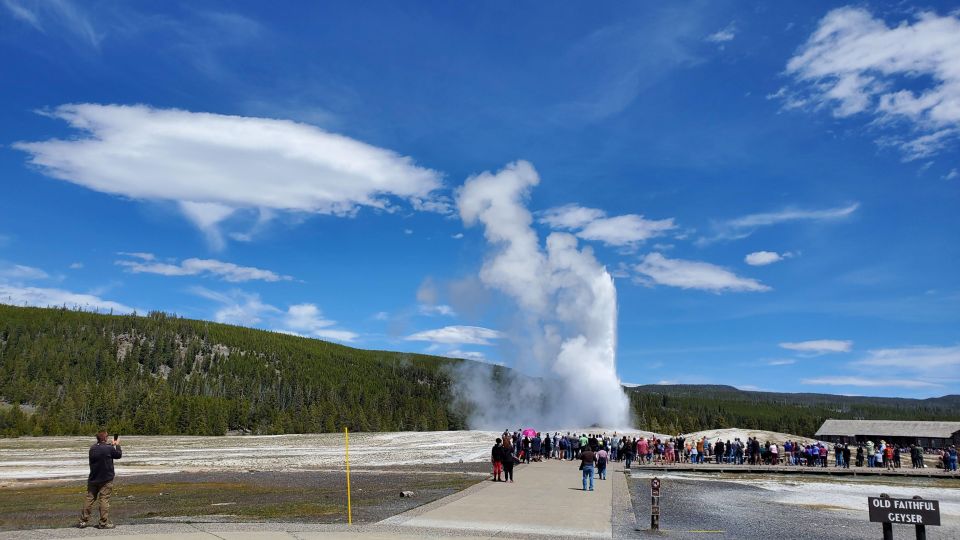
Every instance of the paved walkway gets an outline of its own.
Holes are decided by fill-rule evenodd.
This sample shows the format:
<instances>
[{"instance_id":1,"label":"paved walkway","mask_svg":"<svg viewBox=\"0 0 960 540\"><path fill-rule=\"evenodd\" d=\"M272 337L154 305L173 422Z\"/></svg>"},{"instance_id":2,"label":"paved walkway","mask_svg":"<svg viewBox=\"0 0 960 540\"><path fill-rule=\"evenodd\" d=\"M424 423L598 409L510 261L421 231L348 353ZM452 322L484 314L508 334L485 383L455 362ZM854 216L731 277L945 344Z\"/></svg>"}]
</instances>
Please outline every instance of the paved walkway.
<instances>
[{"instance_id":1,"label":"paved walkway","mask_svg":"<svg viewBox=\"0 0 960 540\"><path fill-rule=\"evenodd\" d=\"M594 479L594 492L582 492L582 477L576 462L564 462L549 460L518 469L515 474L516 483L485 482L456 500L440 500L441 504L433 505L388 519L385 523L421 528L447 530L455 529L485 533L510 534L535 534L547 536L574 536L582 538L611 538L612 495L615 482L624 482L623 474L610 471L607 480Z\"/></svg>"},{"instance_id":2,"label":"paved walkway","mask_svg":"<svg viewBox=\"0 0 960 540\"><path fill-rule=\"evenodd\" d=\"M634 518L625 477L618 464L613 464L606 481L595 480L595 492L583 492L577 462L546 461L516 468L515 483L482 482L458 493L420 507L378 523L354 526L293 523L230 523L122 525L111 531L89 529L81 531L74 528L6 532L0 534L0 540L69 539L108 537L114 540L208 540L212 539L231 540L397 539L436 538L607 538L618 537L620 532L634 529Z\"/></svg>"}]
</instances>

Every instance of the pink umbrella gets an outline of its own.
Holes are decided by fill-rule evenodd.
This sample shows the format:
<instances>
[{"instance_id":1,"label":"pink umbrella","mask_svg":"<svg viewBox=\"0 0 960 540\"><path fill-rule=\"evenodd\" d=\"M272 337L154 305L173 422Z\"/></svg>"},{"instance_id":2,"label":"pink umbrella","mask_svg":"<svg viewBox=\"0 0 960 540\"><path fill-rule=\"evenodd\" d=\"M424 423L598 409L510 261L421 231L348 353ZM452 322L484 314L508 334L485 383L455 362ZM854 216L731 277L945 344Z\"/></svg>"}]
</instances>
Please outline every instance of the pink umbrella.
<instances>
[{"instance_id":1,"label":"pink umbrella","mask_svg":"<svg viewBox=\"0 0 960 540\"><path fill-rule=\"evenodd\" d=\"M522 435L526 437L535 437L537 433L533 428L528 428L524 430L523 429Z\"/></svg>"}]
</instances>

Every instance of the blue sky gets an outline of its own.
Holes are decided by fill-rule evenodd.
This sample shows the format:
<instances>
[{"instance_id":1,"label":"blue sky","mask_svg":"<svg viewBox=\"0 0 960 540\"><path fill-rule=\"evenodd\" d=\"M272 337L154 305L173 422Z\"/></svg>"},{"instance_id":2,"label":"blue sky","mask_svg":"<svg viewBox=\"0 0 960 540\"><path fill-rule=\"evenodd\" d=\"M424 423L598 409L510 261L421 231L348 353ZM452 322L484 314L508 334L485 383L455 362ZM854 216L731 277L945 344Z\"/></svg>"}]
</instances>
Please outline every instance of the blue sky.
<instances>
[{"instance_id":1,"label":"blue sky","mask_svg":"<svg viewBox=\"0 0 960 540\"><path fill-rule=\"evenodd\" d=\"M574 235L615 278L618 304L618 372L625 383L718 383L753 389L926 397L960 392L960 17L951 3L805 3L773 9L767 2L699 2L588 7L580 3L292 3L279 10L260 2L142 3L0 0L0 302L144 311L153 310L332 339L361 347L443 354L513 364L525 354L514 328L517 300L483 279L482 268L498 248L462 218L458 190L468 178L521 160L532 165L540 182L522 199L541 242L553 231Z\"/></svg>"}]
</instances>

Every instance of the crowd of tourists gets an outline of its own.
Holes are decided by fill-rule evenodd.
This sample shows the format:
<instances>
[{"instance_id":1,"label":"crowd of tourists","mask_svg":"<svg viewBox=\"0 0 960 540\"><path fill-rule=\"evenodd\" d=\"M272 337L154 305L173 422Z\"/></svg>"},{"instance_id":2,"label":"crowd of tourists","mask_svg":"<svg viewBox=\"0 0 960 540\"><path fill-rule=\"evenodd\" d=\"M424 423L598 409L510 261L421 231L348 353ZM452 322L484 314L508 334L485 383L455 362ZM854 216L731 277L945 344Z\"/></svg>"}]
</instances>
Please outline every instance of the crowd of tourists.
<instances>
[{"instance_id":1,"label":"crowd of tourists","mask_svg":"<svg viewBox=\"0 0 960 540\"><path fill-rule=\"evenodd\" d=\"M584 489L592 485L594 471L600 479L605 478L607 461L622 461L628 469L635 463L642 465L702 464L706 463L763 466L779 466L829 467L831 461L836 468L865 467L893 470L900 469L908 455L913 469L925 468L924 448L917 445L904 447L881 440L876 443L871 440L854 445L837 443L831 446L821 442L810 443L788 440L780 444L768 441L762 442L756 437L711 440L707 437L687 438L681 435L667 438L601 434L545 433L518 430L513 432L505 431L497 441L491 456L494 466L494 481L500 481L502 472L504 481L513 481L513 464L521 462L539 461L546 459L581 460L581 467L584 471ZM957 472L958 454L955 446L935 451L940 459L936 466L947 472ZM583 453L590 450L589 458L597 460L592 469L583 464Z\"/></svg>"}]
</instances>

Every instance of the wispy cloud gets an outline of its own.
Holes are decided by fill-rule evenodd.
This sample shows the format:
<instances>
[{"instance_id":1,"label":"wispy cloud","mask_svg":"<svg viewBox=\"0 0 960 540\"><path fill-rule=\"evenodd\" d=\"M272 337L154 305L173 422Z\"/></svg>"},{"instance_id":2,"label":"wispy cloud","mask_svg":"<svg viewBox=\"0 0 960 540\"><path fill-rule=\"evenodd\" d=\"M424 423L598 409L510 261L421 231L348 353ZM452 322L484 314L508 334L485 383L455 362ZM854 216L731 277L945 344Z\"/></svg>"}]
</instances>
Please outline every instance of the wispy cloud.
<instances>
[{"instance_id":1,"label":"wispy cloud","mask_svg":"<svg viewBox=\"0 0 960 540\"><path fill-rule=\"evenodd\" d=\"M725 221L714 223L713 228L715 233L713 236L699 238L696 243L703 245L722 240L733 240L745 238L754 233L758 228L786 223L802 221L832 221L844 219L852 215L859 207L860 203L853 203L845 206L823 209L812 209L786 208L779 211L751 214Z\"/></svg>"},{"instance_id":2,"label":"wispy cloud","mask_svg":"<svg viewBox=\"0 0 960 540\"><path fill-rule=\"evenodd\" d=\"M429 316L434 315L448 316L455 317L456 313L451 306L443 304L427 305L429 304L418 304L418 310L420 314Z\"/></svg>"},{"instance_id":3,"label":"wispy cloud","mask_svg":"<svg viewBox=\"0 0 960 540\"><path fill-rule=\"evenodd\" d=\"M755 266L766 266L783 260L792 257L792 253L787 252L782 254L776 252L764 251L760 251L756 252L753 252L745 256L745 261L748 265Z\"/></svg>"},{"instance_id":4,"label":"wispy cloud","mask_svg":"<svg viewBox=\"0 0 960 540\"><path fill-rule=\"evenodd\" d=\"M292 280L291 276L282 275L272 271L253 267L240 266L232 263L211 259L188 258L179 263L173 262L158 262L153 255L148 253L131 254L139 260L119 260L114 263L125 268L130 272L157 274L167 276L195 276L202 275L218 277L229 282L243 282L257 280L271 282Z\"/></svg>"},{"instance_id":5,"label":"wispy cloud","mask_svg":"<svg viewBox=\"0 0 960 540\"><path fill-rule=\"evenodd\" d=\"M659 253L652 253L645 256L640 264L634 265L634 270L640 275L639 282L664 285L686 289L696 289L709 291L717 293L728 292L760 292L772 290L769 286L765 285L754 279L741 277L722 267L705 262L668 258Z\"/></svg>"},{"instance_id":6,"label":"wispy cloud","mask_svg":"<svg viewBox=\"0 0 960 540\"><path fill-rule=\"evenodd\" d=\"M65 306L71 309L110 311L117 313L131 313L134 309L122 303L104 299L94 294L79 293L57 288L49 288L22 286L11 284L0 283L0 303L15 305L23 305L41 307L58 307Z\"/></svg>"},{"instance_id":7,"label":"wispy cloud","mask_svg":"<svg viewBox=\"0 0 960 540\"><path fill-rule=\"evenodd\" d=\"M257 327L294 335L344 342L353 342L359 337L357 333L337 327L337 322L324 317L321 311L315 304L305 303L290 305L285 310L263 301L259 294L236 290L220 292L201 287L193 287L189 290L196 295L216 302L219 306L215 311L213 317L217 322L252 327Z\"/></svg>"},{"instance_id":8,"label":"wispy cloud","mask_svg":"<svg viewBox=\"0 0 960 540\"><path fill-rule=\"evenodd\" d=\"M776 359L767 361L767 365L772 366L777 366L792 365L796 363L796 360L787 358L788 359Z\"/></svg>"},{"instance_id":9,"label":"wispy cloud","mask_svg":"<svg viewBox=\"0 0 960 540\"><path fill-rule=\"evenodd\" d=\"M801 383L807 385L842 386L899 388L917 389L941 387L943 385L932 382L912 379L896 378L884 378L853 376L826 376L820 377L802 379Z\"/></svg>"},{"instance_id":10,"label":"wispy cloud","mask_svg":"<svg viewBox=\"0 0 960 540\"><path fill-rule=\"evenodd\" d=\"M848 363L844 368L853 373L803 379L802 384L815 385L903 388L910 389L935 389L960 383L960 344L949 346L918 346L869 350L862 358Z\"/></svg>"},{"instance_id":11,"label":"wispy cloud","mask_svg":"<svg viewBox=\"0 0 960 540\"><path fill-rule=\"evenodd\" d=\"M0 279L4 279L16 281L26 280L24 281L43 279L49 278L49 275L41 269L24 265L16 264L8 264L0 263Z\"/></svg>"},{"instance_id":12,"label":"wispy cloud","mask_svg":"<svg viewBox=\"0 0 960 540\"><path fill-rule=\"evenodd\" d=\"M482 352L472 351L452 350L444 354L444 356L452 358L457 358L478 361L486 361L486 356Z\"/></svg>"},{"instance_id":13,"label":"wispy cloud","mask_svg":"<svg viewBox=\"0 0 960 540\"><path fill-rule=\"evenodd\" d=\"M676 228L673 218L650 220L639 214L630 214L608 217L603 210L583 207L574 204L547 209L539 214L539 221L555 229L575 231L575 235L585 240L598 241L611 246L633 246L648 239L661 236Z\"/></svg>"},{"instance_id":14,"label":"wispy cloud","mask_svg":"<svg viewBox=\"0 0 960 540\"><path fill-rule=\"evenodd\" d=\"M784 342L779 344L780 347L789 350L816 355L834 353L847 353L851 351L853 347L853 342L849 340L838 340L822 339L820 340L814 340L799 342Z\"/></svg>"},{"instance_id":15,"label":"wispy cloud","mask_svg":"<svg viewBox=\"0 0 960 540\"><path fill-rule=\"evenodd\" d=\"M64 34L94 49L99 49L104 35L95 28L88 13L70 0L2 0L2 3L13 17L31 26L35 29L45 34Z\"/></svg>"},{"instance_id":16,"label":"wispy cloud","mask_svg":"<svg viewBox=\"0 0 960 540\"><path fill-rule=\"evenodd\" d=\"M960 379L960 345L953 346L922 346L871 350L864 358L854 362L855 366L870 368L879 368L883 370L894 369L936 379L947 380L955 380Z\"/></svg>"},{"instance_id":17,"label":"wispy cloud","mask_svg":"<svg viewBox=\"0 0 960 540\"><path fill-rule=\"evenodd\" d=\"M960 13L938 14L932 11L920 11L910 20L889 25L865 8L848 6L832 10L822 18L817 28L786 66L786 74L793 78L793 83L773 96L797 107L813 109L829 108L835 117L862 115L871 119L873 127L892 130L905 124L912 132L906 138L899 133L881 138L880 143L898 146L907 161L928 157L956 145L960 132L960 72L957 68L957 55L960 50Z\"/></svg>"},{"instance_id":18,"label":"wispy cloud","mask_svg":"<svg viewBox=\"0 0 960 540\"><path fill-rule=\"evenodd\" d=\"M314 304L305 303L289 306L287 312L283 315L281 325L282 331L293 332L305 336L344 342L353 342L359 337L356 333L346 330L333 328L337 323L324 317L320 309Z\"/></svg>"},{"instance_id":19,"label":"wispy cloud","mask_svg":"<svg viewBox=\"0 0 960 540\"><path fill-rule=\"evenodd\" d=\"M720 44L726 43L735 40L737 29L735 23L731 23L724 28L706 37L707 41Z\"/></svg>"},{"instance_id":20,"label":"wispy cloud","mask_svg":"<svg viewBox=\"0 0 960 540\"><path fill-rule=\"evenodd\" d=\"M423 341L440 344L455 344L492 345L492 340L501 338L501 333L495 330L481 327L471 326L448 326L442 328L423 331L408 336L404 339L411 341Z\"/></svg>"}]
</instances>

